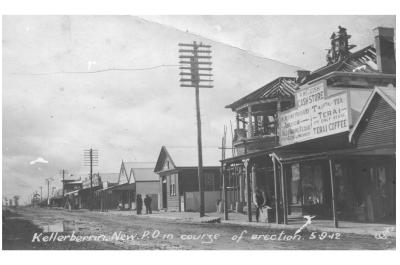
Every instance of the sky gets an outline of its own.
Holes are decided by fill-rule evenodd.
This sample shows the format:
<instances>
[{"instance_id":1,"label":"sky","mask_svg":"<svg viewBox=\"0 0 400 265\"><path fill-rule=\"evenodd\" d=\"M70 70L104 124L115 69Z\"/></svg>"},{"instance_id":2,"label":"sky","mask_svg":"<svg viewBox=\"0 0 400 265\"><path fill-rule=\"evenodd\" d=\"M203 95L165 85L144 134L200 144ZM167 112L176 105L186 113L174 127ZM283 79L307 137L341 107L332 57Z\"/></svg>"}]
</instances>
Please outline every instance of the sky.
<instances>
[{"instance_id":1,"label":"sky","mask_svg":"<svg viewBox=\"0 0 400 265\"><path fill-rule=\"evenodd\" d=\"M372 29L377 26L395 26L395 16L139 16L3 16L3 103L3 125L2 132L3 150L2 191L4 196L20 195L24 199L45 184L45 179L50 177L54 179L52 186L60 187L60 169L66 169L73 175L87 174L88 168L83 166L83 150L90 148L99 149L99 165L94 172L115 173L119 172L121 161L155 161L162 146L196 146L195 98L193 89L179 87L178 42L200 41L212 45L213 59L214 88L200 90L202 121L203 145L216 148L220 145L224 125L234 122L234 114L225 106L280 76L295 76L296 70L305 69L312 70L325 65L325 56L331 34L340 25L346 27L352 36L350 42L360 48L373 43Z\"/></svg>"}]
</instances>

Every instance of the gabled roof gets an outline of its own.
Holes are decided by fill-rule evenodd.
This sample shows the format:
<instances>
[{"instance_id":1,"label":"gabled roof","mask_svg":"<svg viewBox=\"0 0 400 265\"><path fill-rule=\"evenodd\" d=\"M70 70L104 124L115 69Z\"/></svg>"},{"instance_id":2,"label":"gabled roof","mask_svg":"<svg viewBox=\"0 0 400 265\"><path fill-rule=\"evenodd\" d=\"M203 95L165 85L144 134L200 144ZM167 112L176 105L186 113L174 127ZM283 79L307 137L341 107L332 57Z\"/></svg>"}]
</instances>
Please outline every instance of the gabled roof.
<instances>
[{"instance_id":1,"label":"gabled roof","mask_svg":"<svg viewBox=\"0 0 400 265\"><path fill-rule=\"evenodd\" d=\"M155 173L154 172L154 164L156 163L153 163L153 167L151 168L132 168L130 175L130 183L137 182L153 181L157 181L159 180L159 176Z\"/></svg>"},{"instance_id":2,"label":"gabled roof","mask_svg":"<svg viewBox=\"0 0 400 265\"><path fill-rule=\"evenodd\" d=\"M99 173L100 177L102 182L117 183L118 183L119 173Z\"/></svg>"},{"instance_id":3,"label":"gabled roof","mask_svg":"<svg viewBox=\"0 0 400 265\"><path fill-rule=\"evenodd\" d=\"M390 85L386 87L375 87L375 88L368 99L357 121L354 125L349 135L349 139L350 143L361 122L364 118L365 115L370 105L374 98L378 95L382 97L395 111L396 107L396 93L394 85Z\"/></svg>"},{"instance_id":4,"label":"gabled roof","mask_svg":"<svg viewBox=\"0 0 400 265\"><path fill-rule=\"evenodd\" d=\"M334 71L339 72L364 72L371 73L378 72L376 57L376 50L372 44L354 53L351 53L349 57L341 61L320 68L310 73L302 82L303 84L325 75Z\"/></svg>"},{"instance_id":5,"label":"gabled roof","mask_svg":"<svg viewBox=\"0 0 400 265\"><path fill-rule=\"evenodd\" d=\"M165 161L168 157L171 161L174 167L174 168L191 167L198 167L198 160L197 147L170 147L162 146L154 171L157 172L161 171ZM221 151L216 147L203 147L202 152L203 163L203 167L219 167L221 158Z\"/></svg>"},{"instance_id":6,"label":"gabled roof","mask_svg":"<svg viewBox=\"0 0 400 265\"><path fill-rule=\"evenodd\" d=\"M271 99L275 99L283 97L289 97L293 95L295 90L297 86L295 77L280 77L267 84L253 92L238 100L231 104L226 106L226 108L236 109L238 107L244 104L252 102L259 100Z\"/></svg>"},{"instance_id":7,"label":"gabled roof","mask_svg":"<svg viewBox=\"0 0 400 265\"><path fill-rule=\"evenodd\" d=\"M121 177L125 177L127 182L129 183L132 169L149 168L154 168L154 162L126 162L122 161L121 168L118 179L118 183L120 183L120 179ZM122 168L126 169L125 170L125 176L121 176Z\"/></svg>"}]
</instances>

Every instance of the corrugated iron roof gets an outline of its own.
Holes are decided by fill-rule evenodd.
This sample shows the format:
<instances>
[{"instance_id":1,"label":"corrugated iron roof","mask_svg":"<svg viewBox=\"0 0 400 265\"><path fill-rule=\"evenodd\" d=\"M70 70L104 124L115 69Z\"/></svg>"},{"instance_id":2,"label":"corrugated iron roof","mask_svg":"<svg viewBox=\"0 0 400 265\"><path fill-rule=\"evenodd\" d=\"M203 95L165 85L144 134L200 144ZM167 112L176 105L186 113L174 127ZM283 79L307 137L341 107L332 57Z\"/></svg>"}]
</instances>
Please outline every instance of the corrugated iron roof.
<instances>
[{"instance_id":1,"label":"corrugated iron roof","mask_svg":"<svg viewBox=\"0 0 400 265\"><path fill-rule=\"evenodd\" d=\"M372 92L356 122L350 132L349 137L349 142L351 142L353 137L359 126L364 118L364 116L367 112L367 110L369 107L372 101L376 95L380 95L393 109L396 109L396 95L395 88L392 84L388 86L384 87L375 87L374 91Z\"/></svg>"},{"instance_id":2,"label":"corrugated iron roof","mask_svg":"<svg viewBox=\"0 0 400 265\"><path fill-rule=\"evenodd\" d=\"M231 104L226 106L226 108L230 108L235 109L241 105L259 100L268 99L275 99L283 97L289 97L293 95L295 90L297 86L295 77L280 77L267 84L253 92L238 100Z\"/></svg>"},{"instance_id":3,"label":"corrugated iron roof","mask_svg":"<svg viewBox=\"0 0 400 265\"><path fill-rule=\"evenodd\" d=\"M132 183L133 181L137 182L146 181L157 181L159 180L159 176L155 173L154 172L154 168L132 168L130 176L130 182Z\"/></svg>"},{"instance_id":4,"label":"corrugated iron roof","mask_svg":"<svg viewBox=\"0 0 400 265\"><path fill-rule=\"evenodd\" d=\"M377 87L382 93L386 95L388 101L391 101L395 106L396 104L396 91L395 87L391 85L392 86L381 87Z\"/></svg>"}]
</instances>

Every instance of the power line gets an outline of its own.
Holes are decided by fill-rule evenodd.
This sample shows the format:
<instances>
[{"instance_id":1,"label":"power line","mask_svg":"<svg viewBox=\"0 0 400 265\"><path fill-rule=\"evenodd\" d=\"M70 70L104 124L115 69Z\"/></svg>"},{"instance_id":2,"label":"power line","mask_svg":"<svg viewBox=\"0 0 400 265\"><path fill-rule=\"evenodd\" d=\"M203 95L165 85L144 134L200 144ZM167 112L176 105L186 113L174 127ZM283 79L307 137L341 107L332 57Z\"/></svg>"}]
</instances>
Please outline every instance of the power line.
<instances>
[{"instance_id":1,"label":"power line","mask_svg":"<svg viewBox=\"0 0 400 265\"><path fill-rule=\"evenodd\" d=\"M240 51L244 52L253 57L258 58L265 60L268 60L283 64L292 67L302 69L304 68L294 65L290 64L274 59L261 55L260 55L253 51L244 49L234 45L215 39L211 37L207 37L202 35L201 34L190 31L186 31L184 30L171 25L164 24L159 22L147 19L144 18L139 16L134 16L137 18L142 20L146 22L157 24L161 26L165 27L181 32L205 39L216 43L240 50Z\"/></svg>"},{"instance_id":2,"label":"power line","mask_svg":"<svg viewBox=\"0 0 400 265\"><path fill-rule=\"evenodd\" d=\"M107 68L94 71L58 71L52 72L32 73L17 73L19 72L10 73L13 75L44 75L65 74L92 74L105 72L114 71L139 71L152 70L165 67L177 67L180 65L170 64L161 64L161 65L139 68Z\"/></svg>"}]
</instances>

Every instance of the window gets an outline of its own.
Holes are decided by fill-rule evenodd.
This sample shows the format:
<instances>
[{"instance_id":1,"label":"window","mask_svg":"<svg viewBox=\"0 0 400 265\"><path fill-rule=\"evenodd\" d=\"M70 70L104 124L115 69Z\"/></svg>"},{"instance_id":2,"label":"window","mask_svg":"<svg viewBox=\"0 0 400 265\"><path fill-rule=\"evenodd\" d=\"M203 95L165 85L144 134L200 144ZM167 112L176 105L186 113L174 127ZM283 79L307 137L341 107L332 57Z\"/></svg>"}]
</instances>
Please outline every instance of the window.
<instances>
[{"instance_id":1,"label":"window","mask_svg":"<svg viewBox=\"0 0 400 265\"><path fill-rule=\"evenodd\" d=\"M205 175L205 190L214 190L214 174L212 173L207 173L203 174Z\"/></svg>"},{"instance_id":2,"label":"window","mask_svg":"<svg viewBox=\"0 0 400 265\"><path fill-rule=\"evenodd\" d=\"M253 128L255 137L256 136L261 135L268 135L272 136L276 134L276 121L274 116L270 115L264 115L262 116L255 116L254 119L254 128Z\"/></svg>"}]
</instances>

